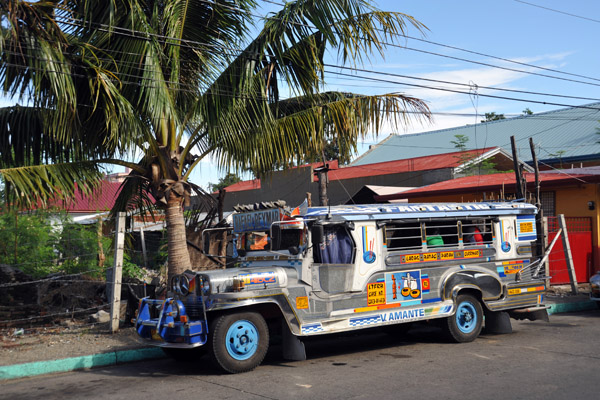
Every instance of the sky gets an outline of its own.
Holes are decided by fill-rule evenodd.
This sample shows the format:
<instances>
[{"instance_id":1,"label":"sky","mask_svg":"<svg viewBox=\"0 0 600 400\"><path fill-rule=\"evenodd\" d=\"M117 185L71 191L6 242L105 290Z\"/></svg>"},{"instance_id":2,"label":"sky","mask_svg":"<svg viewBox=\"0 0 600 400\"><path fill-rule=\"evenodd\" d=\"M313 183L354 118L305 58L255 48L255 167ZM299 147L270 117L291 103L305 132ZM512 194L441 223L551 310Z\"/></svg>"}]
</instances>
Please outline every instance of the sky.
<instances>
[{"instance_id":1,"label":"sky","mask_svg":"<svg viewBox=\"0 0 600 400\"><path fill-rule=\"evenodd\" d=\"M406 32L409 36L433 42L429 43L409 38L397 41L400 47L388 47L384 59L377 57L361 67L368 72L354 72L351 78L327 73L325 89L349 91L360 94L379 94L399 92L425 100L435 119L429 124L415 123L397 130L388 125L384 126L378 137L370 137L361 142L357 156L365 152L369 147L391 134L403 134L436 130L479 122L487 112L501 113L508 117L520 115L526 107L535 113L600 101L600 54L598 46L600 35L600 1L595 0L457 0L379 0L376 4L381 10L401 12L412 16L428 28L423 34L410 26ZM209 182L215 183L228 171L219 171L208 158L192 175L192 181L206 188ZM542 93L579 98L549 96L485 89L484 87ZM269 1L262 3L262 15L280 8ZM399 75L458 83L464 86L453 85L396 76ZM405 83L467 92L462 94L428 88L409 86ZM340 65L332 53L329 57L329 64ZM339 68L327 68L333 72L353 73ZM489 98L484 95L504 96L511 99ZM533 74L540 74L563 78L557 79ZM515 61L523 64L515 64L498 58ZM279 4L283 0L272 0Z\"/></svg>"},{"instance_id":2,"label":"sky","mask_svg":"<svg viewBox=\"0 0 600 400\"><path fill-rule=\"evenodd\" d=\"M406 48L388 47L384 59L375 58L361 69L393 75L358 72L351 78L330 73L326 78L326 90L341 90L364 94L379 94L399 92L425 100L435 119L429 124L415 123L395 131L390 125L384 126L377 137L370 137L361 142L357 156L390 134L403 134L436 130L480 122L488 112L502 113L507 117L520 115L527 108L536 113L600 101L600 53L598 43L600 36L600 0L529 0L525 2L509 0L381 0L376 3L380 10L401 12L413 17L429 28L422 33L410 26L406 35L437 43L433 44L413 39L397 41ZM483 86L497 88L587 98L579 99L483 89ZM204 165L199 176L199 184L217 172L210 165ZM453 82L465 85L459 86L398 77L393 74ZM401 83L407 83L462 91L466 94L409 86ZM265 10L275 10L278 6L265 4ZM512 99L489 98L483 95L504 96ZM335 72L352 73L343 69L327 68ZM331 55L331 64L340 65L339 61ZM510 63L496 58L516 61L523 64ZM380 79L386 82L368 80L363 77ZM540 76L534 74L555 76L563 79ZM535 66L554 70L558 72L535 68ZM207 180L215 183L219 177ZM524 71L519 72L492 66ZM482 54L468 53L459 49Z\"/></svg>"}]
</instances>

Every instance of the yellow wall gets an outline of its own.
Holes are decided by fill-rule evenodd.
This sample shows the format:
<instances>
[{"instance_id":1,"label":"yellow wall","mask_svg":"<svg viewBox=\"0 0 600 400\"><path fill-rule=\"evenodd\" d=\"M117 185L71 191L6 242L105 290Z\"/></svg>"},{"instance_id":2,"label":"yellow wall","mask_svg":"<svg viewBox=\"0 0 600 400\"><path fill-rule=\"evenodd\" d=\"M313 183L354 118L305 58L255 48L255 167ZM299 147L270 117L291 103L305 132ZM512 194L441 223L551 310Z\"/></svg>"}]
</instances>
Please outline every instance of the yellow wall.
<instances>
[{"instance_id":1,"label":"yellow wall","mask_svg":"<svg viewBox=\"0 0 600 400\"><path fill-rule=\"evenodd\" d=\"M556 214L563 214L567 217L592 217L592 240L593 258L592 273L600 269L600 184L582 184L578 185L550 188L552 187L544 187L543 191L554 191L556 195ZM409 199L411 203L432 202L462 202L483 201L483 192L472 192L471 193L429 196L418 197ZM589 210L588 208L588 201L595 201L595 210ZM496 200L498 197L497 193L486 192L488 200L491 194Z\"/></svg>"}]
</instances>

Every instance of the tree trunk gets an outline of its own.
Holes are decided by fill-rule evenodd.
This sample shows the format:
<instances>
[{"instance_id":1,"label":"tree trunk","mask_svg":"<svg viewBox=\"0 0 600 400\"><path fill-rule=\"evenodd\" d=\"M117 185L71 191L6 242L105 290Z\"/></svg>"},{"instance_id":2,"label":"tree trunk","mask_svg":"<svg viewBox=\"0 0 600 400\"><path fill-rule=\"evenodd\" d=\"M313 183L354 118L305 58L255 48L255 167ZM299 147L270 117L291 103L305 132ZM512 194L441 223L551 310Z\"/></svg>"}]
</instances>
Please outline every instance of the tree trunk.
<instances>
[{"instance_id":1,"label":"tree trunk","mask_svg":"<svg viewBox=\"0 0 600 400\"><path fill-rule=\"evenodd\" d=\"M191 268L190 258L187 246L186 237L185 226L182 203L183 199L176 197L172 192L169 196L166 211L166 215L168 242L168 282L170 282L171 277L184 271Z\"/></svg>"}]
</instances>

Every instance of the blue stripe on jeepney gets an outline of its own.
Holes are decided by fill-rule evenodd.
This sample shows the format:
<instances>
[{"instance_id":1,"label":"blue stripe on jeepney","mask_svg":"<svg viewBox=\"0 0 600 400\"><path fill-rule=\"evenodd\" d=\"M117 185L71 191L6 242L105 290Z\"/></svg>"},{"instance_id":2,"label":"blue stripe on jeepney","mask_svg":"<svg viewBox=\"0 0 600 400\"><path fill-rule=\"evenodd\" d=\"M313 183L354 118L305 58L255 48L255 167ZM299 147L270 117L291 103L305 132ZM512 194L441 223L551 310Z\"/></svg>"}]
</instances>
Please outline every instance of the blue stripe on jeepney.
<instances>
[{"instance_id":1,"label":"blue stripe on jeepney","mask_svg":"<svg viewBox=\"0 0 600 400\"><path fill-rule=\"evenodd\" d=\"M323 332L324 330L320 322L316 324L307 325L303 325L301 329L302 333L306 334L319 332Z\"/></svg>"},{"instance_id":2,"label":"blue stripe on jeepney","mask_svg":"<svg viewBox=\"0 0 600 400\"><path fill-rule=\"evenodd\" d=\"M356 318L351 318L349 321L349 325L352 327L362 326L366 326L381 323L381 318L380 314L375 316Z\"/></svg>"},{"instance_id":3,"label":"blue stripe on jeepney","mask_svg":"<svg viewBox=\"0 0 600 400\"><path fill-rule=\"evenodd\" d=\"M440 298L432 298L430 299L426 299L422 300L423 305L424 304L429 303L439 302L443 300Z\"/></svg>"}]
</instances>

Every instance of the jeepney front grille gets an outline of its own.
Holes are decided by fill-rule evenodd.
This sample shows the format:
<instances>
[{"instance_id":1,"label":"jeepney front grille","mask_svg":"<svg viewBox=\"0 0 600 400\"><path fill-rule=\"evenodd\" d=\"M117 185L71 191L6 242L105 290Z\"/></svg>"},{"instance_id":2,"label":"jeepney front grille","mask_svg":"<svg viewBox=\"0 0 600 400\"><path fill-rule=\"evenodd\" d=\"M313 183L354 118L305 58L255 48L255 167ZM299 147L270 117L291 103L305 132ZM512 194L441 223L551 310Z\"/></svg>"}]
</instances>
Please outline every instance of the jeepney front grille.
<instances>
[{"instance_id":1,"label":"jeepney front grille","mask_svg":"<svg viewBox=\"0 0 600 400\"><path fill-rule=\"evenodd\" d=\"M204 319L204 314L203 307L202 303L193 303L189 302L191 303L185 303L186 312L190 319L194 320L203 319Z\"/></svg>"}]
</instances>

